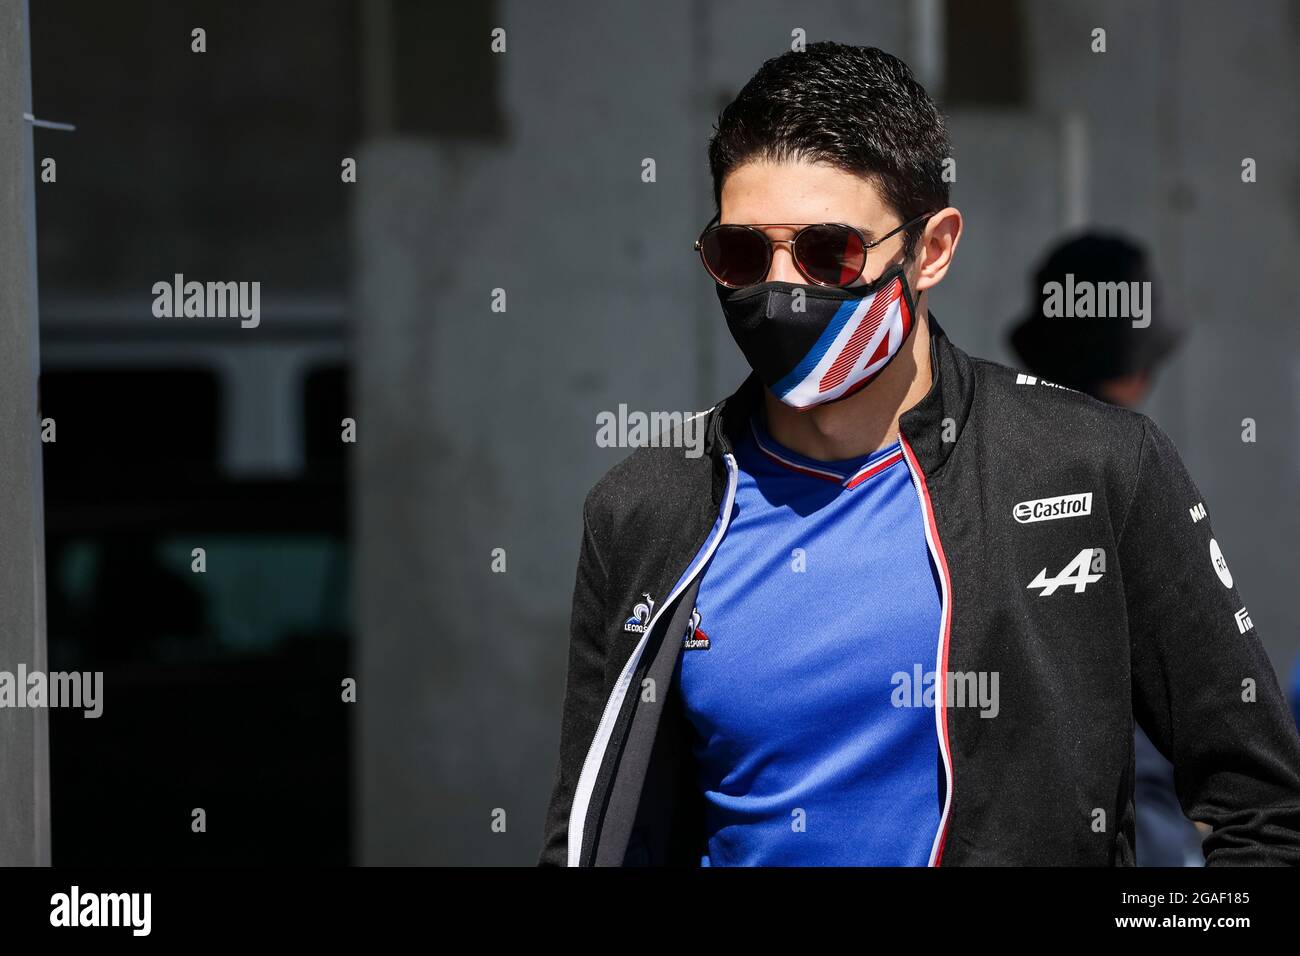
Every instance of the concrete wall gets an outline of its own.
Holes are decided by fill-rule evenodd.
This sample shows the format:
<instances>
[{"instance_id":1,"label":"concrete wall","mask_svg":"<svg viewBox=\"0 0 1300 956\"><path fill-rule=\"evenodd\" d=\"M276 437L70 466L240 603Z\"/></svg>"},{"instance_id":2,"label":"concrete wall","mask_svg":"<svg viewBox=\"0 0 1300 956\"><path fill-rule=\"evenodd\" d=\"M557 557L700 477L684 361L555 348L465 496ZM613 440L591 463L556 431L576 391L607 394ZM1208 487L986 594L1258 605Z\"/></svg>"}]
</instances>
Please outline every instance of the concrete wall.
<instances>
[{"instance_id":1,"label":"concrete wall","mask_svg":"<svg viewBox=\"0 0 1300 956\"><path fill-rule=\"evenodd\" d=\"M46 670L41 465L36 389L38 358L32 130L22 115L31 111L27 0L0 0L0 490L0 660L0 670L16 672L20 663L30 670ZM50 862L47 710L0 708L0 865L46 865Z\"/></svg>"}]
</instances>

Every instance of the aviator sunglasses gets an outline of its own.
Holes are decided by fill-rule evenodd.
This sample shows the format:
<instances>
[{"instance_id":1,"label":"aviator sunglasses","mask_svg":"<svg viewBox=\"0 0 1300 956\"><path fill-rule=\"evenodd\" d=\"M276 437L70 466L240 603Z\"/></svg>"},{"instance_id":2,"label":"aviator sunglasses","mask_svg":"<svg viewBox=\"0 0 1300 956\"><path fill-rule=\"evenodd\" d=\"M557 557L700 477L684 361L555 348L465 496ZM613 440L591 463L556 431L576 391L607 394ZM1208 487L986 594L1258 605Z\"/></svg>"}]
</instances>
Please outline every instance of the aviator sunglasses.
<instances>
[{"instance_id":1,"label":"aviator sunglasses","mask_svg":"<svg viewBox=\"0 0 1300 956\"><path fill-rule=\"evenodd\" d=\"M775 243L790 243L793 261L798 271L810 282L818 285L840 287L849 286L861 276L866 266L868 251L901 231L926 219L934 213L925 213L904 223L877 239L868 242L863 232L854 226L842 223L797 224L792 223L746 224L716 224L716 214L694 244L708 273L718 284L734 289L762 282L769 271ZM759 226L801 226L791 239L771 239Z\"/></svg>"}]
</instances>

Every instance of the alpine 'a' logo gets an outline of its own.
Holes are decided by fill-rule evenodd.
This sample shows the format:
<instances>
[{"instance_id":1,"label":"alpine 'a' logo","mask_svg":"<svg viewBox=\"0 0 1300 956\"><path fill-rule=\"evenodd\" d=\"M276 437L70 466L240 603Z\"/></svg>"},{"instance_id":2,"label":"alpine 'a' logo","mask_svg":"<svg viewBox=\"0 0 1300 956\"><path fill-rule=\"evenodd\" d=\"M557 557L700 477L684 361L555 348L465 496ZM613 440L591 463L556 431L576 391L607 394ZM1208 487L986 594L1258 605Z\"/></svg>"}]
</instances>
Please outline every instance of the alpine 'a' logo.
<instances>
[{"instance_id":1,"label":"alpine 'a' logo","mask_svg":"<svg viewBox=\"0 0 1300 956\"><path fill-rule=\"evenodd\" d=\"M636 633L643 633L652 614L655 603L648 592L642 592L643 601L635 605L632 615L626 621L624 625L624 631Z\"/></svg>"},{"instance_id":2,"label":"alpine 'a' logo","mask_svg":"<svg viewBox=\"0 0 1300 956\"><path fill-rule=\"evenodd\" d=\"M1018 523L1029 523L1091 514L1093 492L1085 492L1020 502L1013 507L1013 516Z\"/></svg>"},{"instance_id":3,"label":"alpine 'a' logo","mask_svg":"<svg viewBox=\"0 0 1300 956\"><path fill-rule=\"evenodd\" d=\"M683 645L683 650L708 650L711 645L710 640L703 630L699 628L700 618L698 607L694 607L685 634Z\"/></svg>"},{"instance_id":4,"label":"alpine 'a' logo","mask_svg":"<svg viewBox=\"0 0 1300 956\"><path fill-rule=\"evenodd\" d=\"M1083 593L1087 585L1100 580L1104 573L1099 566L1094 569L1094 558L1098 549L1085 548L1056 576L1048 578L1046 566L1041 570L1027 587L1029 589L1041 589L1039 597L1046 597L1055 593L1057 589L1066 586L1074 586L1074 593Z\"/></svg>"}]
</instances>

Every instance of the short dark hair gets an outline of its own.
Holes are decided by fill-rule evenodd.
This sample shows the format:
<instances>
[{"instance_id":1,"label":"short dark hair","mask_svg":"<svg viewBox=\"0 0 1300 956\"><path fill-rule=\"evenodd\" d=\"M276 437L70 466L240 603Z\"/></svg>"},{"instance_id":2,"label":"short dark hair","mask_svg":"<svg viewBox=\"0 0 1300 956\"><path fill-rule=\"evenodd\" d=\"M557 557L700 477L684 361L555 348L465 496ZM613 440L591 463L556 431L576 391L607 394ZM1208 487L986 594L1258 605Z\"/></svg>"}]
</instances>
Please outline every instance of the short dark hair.
<instances>
[{"instance_id":1,"label":"short dark hair","mask_svg":"<svg viewBox=\"0 0 1300 956\"><path fill-rule=\"evenodd\" d=\"M818 41L766 61L720 115L708 148L715 204L719 211L723 179L738 166L753 160L781 161L800 159L832 165L870 180L902 221L948 206L949 188L943 177L944 160L950 155L950 144L941 113L903 61L879 49ZM907 230L906 254L912 256L924 226L924 222Z\"/></svg>"}]
</instances>

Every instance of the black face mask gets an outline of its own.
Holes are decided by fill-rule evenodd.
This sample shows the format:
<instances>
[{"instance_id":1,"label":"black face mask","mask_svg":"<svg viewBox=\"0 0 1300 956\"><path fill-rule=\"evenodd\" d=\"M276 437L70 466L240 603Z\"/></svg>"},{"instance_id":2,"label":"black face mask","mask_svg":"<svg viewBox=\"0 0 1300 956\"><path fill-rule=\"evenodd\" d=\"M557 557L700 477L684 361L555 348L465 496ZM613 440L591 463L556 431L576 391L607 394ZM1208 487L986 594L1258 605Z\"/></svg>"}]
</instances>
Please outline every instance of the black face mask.
<instances>
[{"instance_id":1,"label":"black face mask","mask_svg":"<svg viewBox=\"0 0 1300 956\"><path fill-rule=\"evenodd\" d=\"M872 381L898 353L915 323L915 304L901 263L886 270L874 283L844 289L771 281L733 290L717 284L717 292L732 336L763 383L785 404L802 409L847 397Z\"/></svg>"}]
</instances>

